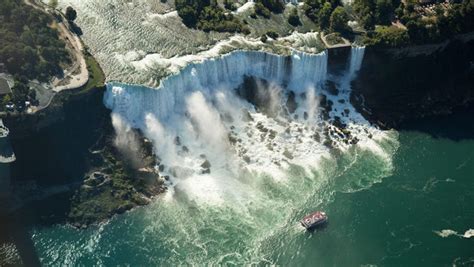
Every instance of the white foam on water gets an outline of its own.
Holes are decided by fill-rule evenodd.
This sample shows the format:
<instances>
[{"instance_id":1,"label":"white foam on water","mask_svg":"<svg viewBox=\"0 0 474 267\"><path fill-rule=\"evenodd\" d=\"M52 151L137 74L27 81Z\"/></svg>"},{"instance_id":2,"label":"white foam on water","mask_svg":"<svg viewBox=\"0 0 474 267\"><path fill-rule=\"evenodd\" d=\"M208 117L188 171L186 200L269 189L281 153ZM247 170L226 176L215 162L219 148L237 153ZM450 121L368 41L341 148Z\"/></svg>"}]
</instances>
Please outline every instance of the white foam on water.
<instances>
[{"instance_id":1,"label":"white foam on water","mask_svg":"<svg viewBox=\"0 0 474 267\"><path fill-rule=\"evenodd\" d=\"M434 231L435 233L441 237L445 238L450 236L453 235L457 235L457 232L453 230L449 229L444 229L440 231Z\"/></svg>"},{"instance_id":2,"label":"white foam on water","mask_svg":"<svg viewBox=\"0 0 474 267\"><path fill-rule=\"evenodd\" d=\"M474 237L474 229L470 229L466 231L463 235L464 238L469 238Z\"/></svg>"},{"instance_id":3,"label":"white foam on water","mask_svg":"<svg viewBox=\"0 0 474 267\"><path fill-rule=\"evenodd\" d=\"M168 190L147 207L133 212L106 226L106 232L137 236L142 236L143 240L131 239L127 245L144 251L142 255L150 265L198 265L204 262L213 265L232 263L239 265L253 263L273 264L271 253L275 250L296 254L302 244L287 250L284 239L297 241L301 228L296 227L299 219L306 213L324 206L338 189L348 192L366 189L391 172L391 157L397 148L397 136L391 132L382 131L369 124L349 103L351 70L343 77L332 77L340 93L334 97L323 90L327 75L327 53L314 55L297 52L287 57L258 52L239 51L224 56L190 65L162 82L159 88L114 83L108 84L104 102L121 121L132 127L140 129L154 144L155 151L164 169L161 175L170 175L171 181ZM65 258L54 253L62 250L53 244L44 233L34 241L49 243L48 252L54 254L54 264L67 262L72 265L81 257L106 260L120 252L115 243L107 243L102 232L102 238L96 239L99 245L89 246L93 251L79 246L77 241L68 242L67 250L76 252L74 257ZM233 89L241 84L246 74L269 81L268 87L261 84L269 93L268 113L237 96ZM331 124L337 115L359 142L355 145L346 143L344 137L335 133L326 138L325 129L335 127ZM327 120L323 118L323 108L317 105L324 94L334 105ZM294 91L297 108L294 114L285 113L289 90ZM324 141L330 141L334 148L327 148ZM158 258L153 255L166 255ZM365 160L371 164L360 163Z\"/></svg>"},{"instance_id":4,"label":"white foam on water","mask_svg":"<svg viewBox=\"0 0 474 267\"><path fill-rule=\"evenodd\" d=\"M434 231L437 235L444 238L452 236L457 236L463 238L470 239L468 238L474 237L474 229L469 229L464 232L466 233L461 234L454 230L450 229L444 229L440 231Z\"/></svg>"},{"instance_id":5,"label":"white foam on water","mask_svg":"<svg viewBox=\"0 0 474 267\"><path fill-rule=\"evenodd\" d=\"M171 176L173 184L178 185L175 192L186 192L194 201L219 204L233 203L225 198L240 199L238 191L245 192L246 181L238 180L242 173L265 174L278 183L288 183L288 171L291 166L301 166L308 177L319 168L320 162L331 158L330 149L323 145L324 137L323 128L329 124L320 117L319 97L323 94L335 104L329 114L332 121L337 116L359 141L357 148L372 152L380 158L391 168L391 156L381 144L388 142L396 146L396 138L370 125L350 104L350 82L361 66L364 49L354 47L346 75L335 78L340 93L334 96L321 91L327 76L327 53L311 54L295 51L288 57L253 51L239 51L211 59L206 59L197 64L191 64L165 80L156 89L133 85L110 83L104 98L105 105L112 109L114 116L119 116L135 128L139 128L154 142L156 153L165 169L164 174ZM245 75L250 75L270 81L268 88L258 82L258 88L268 93L267 109L269 116L258 111L249 103L235 95L232 89L241 84ZM297 96L297 119L284 115L287 90L292 90ZM353 145L344 142L344 137L337 128L333 127L336 133L330 137L334 145L343 151L348 151ZM201 166L206 160L211 166L209 171ZM252 119L244 118L244 113L249 113ZM180 144L176 146L176 139L181 139Z\"/></svg>"}]
</instances>

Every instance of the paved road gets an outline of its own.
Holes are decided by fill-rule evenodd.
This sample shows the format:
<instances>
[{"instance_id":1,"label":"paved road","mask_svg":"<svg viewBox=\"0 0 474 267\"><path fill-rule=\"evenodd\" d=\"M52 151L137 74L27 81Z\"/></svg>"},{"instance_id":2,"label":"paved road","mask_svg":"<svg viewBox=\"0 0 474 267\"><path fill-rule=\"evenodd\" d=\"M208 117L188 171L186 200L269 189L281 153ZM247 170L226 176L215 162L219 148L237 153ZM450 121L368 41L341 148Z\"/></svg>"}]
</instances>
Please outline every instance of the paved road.
<instances>
[{"instance_id":1,"label":"paved road","mask_svg":"<svg viewBox=\"0 0 474 267\"><path fill-rule=\"evenodd\" d=\"M322 34L321 35L321 39L326 47L329 49L345 47L350 47L351 45L351 43L347 40L346 39L341 37L344 43L341 44L331 45L326 41L326 35Z\"/></svg>"},{"instance_id":2,"label":"paved road","mask_svg":"<svg viewBox=\"0 0 474 267\"><path fill-rule=\"evenodd\" d=\"M64 78L61 79L55 78L52 83L53 91L58 92L65 90L78 88L86 84L89 78L89 74L87 68L87 64L84 55L84 48L80 38L69 30L68 25L66 25L67 21L63 15L56 11L55 14L59 14L63 17L62 22L57 22L59 35L66 43L75 58L74 63L70 68L64 71ZM32 6L34 8L43 12L50 13L51 8L40 1L30 0L24 0L25 4Z\"/></svg>"}]
</instances>

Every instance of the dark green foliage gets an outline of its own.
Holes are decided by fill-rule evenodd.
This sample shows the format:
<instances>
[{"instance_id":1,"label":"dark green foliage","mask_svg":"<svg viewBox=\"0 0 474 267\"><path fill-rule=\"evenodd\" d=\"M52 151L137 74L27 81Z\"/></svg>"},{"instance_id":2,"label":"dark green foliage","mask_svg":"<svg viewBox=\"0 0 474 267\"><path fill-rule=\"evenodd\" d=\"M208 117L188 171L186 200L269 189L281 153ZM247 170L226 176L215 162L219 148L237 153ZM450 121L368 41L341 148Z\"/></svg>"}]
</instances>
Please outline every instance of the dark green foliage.
<instances>
[{"instance_id":1,"label":"dark green foliage","mask_svg":"<svg viewBox=\"0 0 474 267\"><path fill-rule=\"evenodd\" d=\"M374 44L382 46L395 47L411 44L420 44L438 42L445 40L456 34L470 32L474 30L474 1L469 0L451 4L449 8L445 8L439 4L434 8L434 12L429 15L422 16L415 8L415 2L400 3L396 9L393 8L397 2L385 0L356 0L355 5L356 10L361 16L360 21L365 28L369 30L374 29L375 24L382 24L389 25L394 16L397 16L405 26L407 30L390 27L383 27L368 35L365 41L369 44Z\"/></svg>"},{"instance_id":2,"label":"dark green foliage","mask_svg":"<svg viewBox=\"0 0 474 267\"><path fill-rule=\"evenodd\" d=\"M264 44L267 40L268 39L266 35L262 35L260 39Z\"/></svg>"},{"instance_id":3,"label":"dark green foliage","mask_svg":"<svg viewBox=\"0 0 474 267\"><path fill-rule=\"evenodd\" d=\"M211 31L226 32L248 32L244 28L242 23L236 18L231 14L224 14L224 11L216 6L208 6L204 8L199 17L199 20L197 24L197 28L207 32Z\"/></svg>"},{"instance_id":4,"label":"dark green foliage","mask_svg":"<svg viewBox=\"0 0 474 267\"><path fill-rule=\"evenodd\" d=\"M233 11L237 10L237 7L235 3L233 2L235 1L229 0L224 0L224 7L229 10Z\"/></svg>"},{"instance_id":5,"label":"dark green foliage","mask_svg":"<svg viewBox=\"0 0 474 267\"><path fill-rule=\"evenodd\" d=\"M18 77L15 82L15 84L12 89L13 94L12 95L12 101L17 104L20 104L27 99L29 93L29 89L28 84L27 86L28 81L22 77Z\"/></svg>"},{"instance_id":6,"label":"dark green foliage","mask_svg":"<svg viewBox=\"0 0 474 267\"><path fill-rule=\"evenodd\" d=\"M197 23L199 19L199 16L203 10L206 6L210 6L211 4L210 0L205 0L201 1L195 0L176 0L175 3L177 12L182 19L184 24L189 27L195 28Z\"/></svg>"},{"instance_id":7,"label":"dark green foliage","mask_svg":"<svg viewBox=\"0 0 474 267\"><path fill-rule=\"evenodd\" d=\"M283 1L281 0L255 0L256 4L260 4L270 11L274 13L281 13L284 11L285 7L285 5Z\"/></svg>"},{"instance_id":8,"label":"dark green foliage","mask_svg":"<svg viewBox=\"0 0 474 267\"><path fill-rule=\"evenodd\" d=\"M197 28L207 32L209 31L228 32L242 32L246 34L250 32L248 28L242 24L242 22L231 14L226 13L223 9L216 4L212 4L209 0L200 1L194 0L189 1L183 0L176 0L175 4L179 15L186 26L192 28Z\"/></svg>"},{"instance_id":9,"label":"dark green foliage","mask_svg":"<svg viewBox=\"0 0 474 267\"><path fill-rule=\"evenodd\" d=\"M319 23L322 30L323 29L328 29L330 25L330 19L332 12L332 8L330 3L328 2L326 2L320 10L318 14Z\"/></svg>"},{"instance_id":10,"label":"dark green foliage","mask_svg":"<svg viewBox=\"0 0 474 267\"><path fill-rule=\"evenodd\" d=\"M271 38L276 40L279 36L279 34L273 31L268 31L266 34L267 36Z\"/></svg>"},{"instance_id":11,"label":"dark green foliage","mask_svg":"<svg viewBox=\"0 0 474 267\"><path fill-rule=\"evenodd\" d=\"M65 16L68 21L73 21L77 18L77 14L76 10L69 6L70 7L67 7L66 11Z\"/></svg>"},{"instance_id":12,"label":"dark green foliage","mask_svg":"<svg viewBox=\"0 0 474 267\"><path fill-rule=\"evenodd\" d=\"M305 7L304 5L306 15L312 20L316 22L318 21L318 15L319 11L322 7L324 3L322 0L306 0L304 1L305 5Z\"/></svg>"},{"instance_id":13,"label":"dark green foliage","mask_svg":"<svg viewBox=\"0 0 474 267\"><path fill-rule=\"evenodd\" d=\"M393 26L379 26L374 32L367 36L365 42L369 45L381 47L386 48L394 48L406 46L410 41L409 35L407 30Z\"/></svg>"},{"instance_id":14,"label":"dark green foliage","mask_svg":"<svg viewBox=\"0 0 474 267\"><path fill-rule=\"evenodd\" d=\"M267 8L261 3L257 2L254 7L255 11L256 14L263 17L269 19L271 15L271 11Z\"/></svg>"},{"instance_id":15,"label":"dark green foliage","mask_svg":"<svg viewBox=\"0 0 474 267\"><path fill-rule=\"evenodd\" d=\"M348 19L347 13L345 11L343 7L339 6L340 7L335 8L330 17L330 27L331 31L344 33L342 32L347 32L349 29L347 25Z\"/></svg>"},{"instance_id":16,"label":"dark green foliage","mask_svg":"<svg viewBox=\"0 0 474 267\"><path fill-rule=\"evenodd\" d=\"M336 8L342 6L341 0L305 0L304 3L305 14L313 21L320 24L320 29L325 30L329 29L330 25L330 21L331 15Z\"/></svg>"},{"instance_id":17,"label":"dark green foliage","mask_svg":"<svg viewBox=\"0 0 474 267\"><path fill-rule=\"evenodd\" d=\"M396 8L400 5L400 0L355 0L354 4L353 4L355 12L356 12L362 25L367 29L374 29L375 24L384 25L389 25L395 15Z\"/></svg>"},{"instance_id":18,"label":"dark green foliage","mask_svg":"<svg viewBox=\"0 0 474 267\"><path fill-rule=\"evenodd\" d=\"M49 26L53 21L52 17L42 12L24 4L22 1L12 0L3 0L0 4L0 62L5 64L7 71L16 77L15 86L13 90L15 100L26 100L28 93L25 89L28 79L37 79L44 82L49 80L52 76L57 75L62 73L61 63L65 63L70 62L70 58L65 48L65 44L59 39L57 31Z\"/></svg>"},{"instance_id":19,"label":"dark green foliage","mask_svg":"<svg viewBox=\"0 0 474 267\"><path fill-rule=\"evenodd\" d=\"M375 18L377 19L379 24L386 25L390 24L393 16L394 14L394 8L391 0L376 0Z\"/></svg>"},{"instance_id":20,"label":"dark green foliage","mask_svg":"<svg viewBox=\"0 0 474 267\"><path fill-rule=\"evenodd\" d=\"M288 18L288 23L293 26L296 27L302 25L302 24L298 15L298 13L297 8L293 8Z\"/></svg>"}]
</instances>

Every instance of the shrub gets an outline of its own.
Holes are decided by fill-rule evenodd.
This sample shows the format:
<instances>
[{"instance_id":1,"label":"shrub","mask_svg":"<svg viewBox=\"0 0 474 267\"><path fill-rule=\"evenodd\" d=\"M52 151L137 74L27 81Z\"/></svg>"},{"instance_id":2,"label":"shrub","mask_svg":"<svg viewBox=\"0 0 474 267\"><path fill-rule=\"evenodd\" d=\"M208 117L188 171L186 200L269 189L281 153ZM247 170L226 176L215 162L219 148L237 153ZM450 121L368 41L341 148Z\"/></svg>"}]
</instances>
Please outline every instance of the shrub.
<instances>
[{"instance_id":1,"label":"shrub","mask_svg":"<svg viewBox=\"0 0 474 267\"><path fill-rule=\"evenodd\" d=\"M74 21L77 17L77 13L75 9L70 6L68 6L66 10L65 16L68 21Z\"/></svg>"},{"instance_id":2,"label":"shrub","mask_svg":"<svg viewBox=\"0 0 474 267\"><path fill-rule=\"evenodd\" d=\"M340 32L346 32L350 29L349 28L347 24L348 20L348 17L343 7L339 6L335 8L331 15L330 20L330 27L331 31Z\"/></svg>"},{"instance_id":3,"label":"shrub","mask_svg":"<svg viewBox=\"0 0 474 267\"><path fill-rule=\"evenodd\" d=\"M211 31L226 32L241 32L245 34L249 34L250 30L242 24L242 22L231 14L226 14L225 10L216 4L211 4L211 2L207 0L201 1L196 1L176 0L176 7L179 15L186 26L192 28L197 28L207 32Z\"/></svg>"},{"instance_id":4,"label":"shrub","mask_svg":"<svg viewBox=\"0 0 474 267\"><path fill-rule=\"evenodd\" d=\"M293 26L296 27L302 25L302 24L298 15L297 8L293 8L288 18L288 23Z\"/></svg>"},{"instance_id":5,"label":"shrub","mask_svg":"<svg viewBox=\"0 0 474 267\"><path fill-rule=\"evenodd\" d=\"M257 2L254 7L255 8L255 12L256 14L261 16L265 18L270 18L271 14L270 10L269 10L261 3Z\"/></svg>"},{"instance_id":6,"label":"shrub","mask_svg":"<svg viewBox=\"0 0 474 267\"><path fill-rule=\"evenodd\" d=\"M267 36L271 38L276 40L279 36L279 34L273 31L268 31L266 34Z\"/></svg>"},{"instance_id":7,"label":"shrub","mask_svg":"<svg viewBox=\"0 0 474 267\"><path fill-rule=\"evenodd\" d=\"M284 11L285 7L285 5L283 1L281 0L256 0L256 4L260 4L265 7L265 8L271 12L276 13L281 13Z\"/></svg>"},{"instance_id":8,"label":"shrub","mask_svg":"<svg viewBox=\"0 0 474 267\"><path fill-rule=\"evenodd\" d=\"M401 47L410 44L410 38L407 30L393 26L381 26L376 28L375 32L370 35L365 37L364 42L369 45L387 48L392 48Z\"/></svg>"}]
</instances>

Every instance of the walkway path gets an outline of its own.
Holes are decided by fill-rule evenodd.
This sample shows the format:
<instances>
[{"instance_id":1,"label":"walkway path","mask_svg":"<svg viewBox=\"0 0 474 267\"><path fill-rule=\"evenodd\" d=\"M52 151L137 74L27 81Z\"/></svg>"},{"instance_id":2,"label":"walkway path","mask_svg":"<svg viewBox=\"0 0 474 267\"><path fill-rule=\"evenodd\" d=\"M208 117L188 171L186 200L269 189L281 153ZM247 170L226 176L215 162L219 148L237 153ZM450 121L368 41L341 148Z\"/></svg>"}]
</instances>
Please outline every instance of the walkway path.
<instances>
[{"instance_id":1,"label":"walkway path","mask_svg":"<svg viewBox=\"0 0 474 267\"><path fill-rule=\"evenodd\" d=\"M52 81L53 91L58 92L65 90L78 88L84 85L88 82L89 76L87 65L84 55L84 48L80 38L69 30L68 23L65 17L60 12L52 11L52 9L40 1L30 0L24 0L25 4L32 6L34 8L43 12L56 14L62 16L62 21L57 23L59 36L65 41L68 48L69 48L75 59L72 61L76 62L68 69L64 71L64 78L60 79L56 78Z\"/></svg>"},{"instance_id":2,"label":"walkway path","mask_svg":"<svg viewBox=\"0 0 474 267\"><path fill-rule=\"evenodd\" d=\"M327 42L326 37L328 35L321 34L321 39L326 47L328 48L326 49L331 49L345 47L349 47L351 46L351 42L346 39L341 37L341 38L343 41L343 43L339 43L334 45L331 45Z\"/></svg>"}]
</instances>

